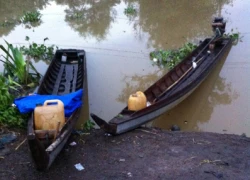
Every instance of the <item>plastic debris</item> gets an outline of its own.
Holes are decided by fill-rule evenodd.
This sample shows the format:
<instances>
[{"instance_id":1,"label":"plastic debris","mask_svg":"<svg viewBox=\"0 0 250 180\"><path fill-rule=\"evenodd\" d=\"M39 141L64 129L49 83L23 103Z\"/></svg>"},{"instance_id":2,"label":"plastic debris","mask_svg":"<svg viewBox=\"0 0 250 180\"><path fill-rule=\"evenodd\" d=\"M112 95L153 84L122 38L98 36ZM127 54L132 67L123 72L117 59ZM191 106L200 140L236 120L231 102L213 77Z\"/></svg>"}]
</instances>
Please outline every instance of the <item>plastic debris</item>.
<instances>
[{"instance_id":1,"label":"plastic debris","mask_svg":"<svg viewBox=\"0 0 250 180\"><path fill-rule=\"evenodd\" d=\"M17 137L15 133L10 133L2 135L0 137L0 144L4 144L2 145L7 144L13 142L15 140L16 140Z\"/></svg>"},{"instance_id":2,"label":"plastic debris","mask_svg":"<svg viewBox=\"0 0 250 180\"><path fill-rule=\"evenodd\" d=\"M80 164L82 163L79 163L74 165L77 170L80 171L84 170L84 167Z\"/></svg>"},{"instance_id":3,"label":"plastic debris","mask_svg":"<svg viewBox=\"0 0 250 180\"><path fill-rule=\"evenodd\" d=\"M148 100L147 102L147 106L148 108L151 104Z\"/></svg>"},{"instance_id":4,"label":"plastic debris","mask_svg":"<svg viewBox=\"0 0 250 180\"><path fill-rule=\"evenodd\" d=\"M153 58L153 61L156 62L159 60L157 58Z\"/></svg>"},{"instance_id":5,"label":"plastic debris","mask_svg":"<svg viewBox=\"0 0 250 180\"><path fill-rule=\"evenodd\" d=\"M127 175L128 177L132 177L132 173L130 172L128 172Z\"/></svg>"},{"instance_id":6,"label":"plastic debris","mask_svg":"<svg viewBox=\"0 0 250 180\"><path fill-rule=\"evenodd\" d=\"M197 63L196 62L192 62L193 69L195 69L197 67Z\"/></svg>"},{"instance_id":7,"label":"plastic debris","mask_svg":"<svg viewBox=\"0 0 250 180\"><path fill-rule=\"evenodd\" d=\"M144 154L139 154L139 157L142 158L144 157Z\"/></svg>"},{"instance_id":8,"label":"plastic debris","mask_svg":"<svg viewBox=\"0 0 250 180\"><path fill-rule=\"evenodd\" d=\"M76 146L77 144L77 143L73 141L74 142L72 142L68 145L72 146Z\"/></svg>"},{"instance_id":9,"label":"plastic debris","mask_svg":"<svg viewBox=\"0 0 250 180\"><path fill-rule=\"evenodd\" d=\"M107 137L113 136L111 134L107 133L105 133L105 136L109 136Z\"/></svg>"},{"instance_id":10,"label":"plastic debris","mask_svg":"<svg viewBox=\"0 0 250 180\"><path fill-rule=\"evenodd\" d=\"M120 162L125 162L125 159L119 159Z\"/></svg>"}]
</instances>

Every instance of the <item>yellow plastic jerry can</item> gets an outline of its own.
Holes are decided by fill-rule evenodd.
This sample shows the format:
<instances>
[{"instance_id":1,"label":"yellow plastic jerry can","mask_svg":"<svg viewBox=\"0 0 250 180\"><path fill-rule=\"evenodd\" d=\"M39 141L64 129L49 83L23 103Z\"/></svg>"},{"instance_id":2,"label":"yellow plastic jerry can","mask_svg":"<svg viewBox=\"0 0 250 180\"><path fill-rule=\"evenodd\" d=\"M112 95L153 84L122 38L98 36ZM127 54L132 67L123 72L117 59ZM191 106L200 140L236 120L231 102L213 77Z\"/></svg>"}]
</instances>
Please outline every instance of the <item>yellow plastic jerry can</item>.
<instances>
[{"instance_id":1,"label":"yellow plastic jerry can","mask_svg":"<svg viewBox=\"0 0 250 180\"><path fill-rule=\"evenodd\" d=\"M65 123L64 106L63 102L57 99L53 100L46 100L42 106L37 106L34 110L34 120L35 130L48 130L57 129L58 124L59 126L59 131L63 127Z\"/></svg>"}]
</instances>

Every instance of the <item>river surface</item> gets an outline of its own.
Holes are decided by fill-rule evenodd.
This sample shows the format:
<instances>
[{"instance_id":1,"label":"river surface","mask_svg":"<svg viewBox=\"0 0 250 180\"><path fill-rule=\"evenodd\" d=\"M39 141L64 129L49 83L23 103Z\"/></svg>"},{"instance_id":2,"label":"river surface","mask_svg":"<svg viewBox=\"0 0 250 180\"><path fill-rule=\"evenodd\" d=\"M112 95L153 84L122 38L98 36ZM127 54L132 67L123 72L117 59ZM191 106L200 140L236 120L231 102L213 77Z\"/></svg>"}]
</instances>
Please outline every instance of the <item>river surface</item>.
<instances>
[{"instance_id":1,"label":"river surface","mask_svg":"<svg viewBox=\"0 0 250 180\"><path fill-rule=\"evenodd\" d=\"M226 33L235 32L240 32L240 40L223 59L206 80L193 94L180 104L170 111L151 122L149 125L168 129L174 124L179 125L183 131L205 131L223 133L245 134L250 135L250 53L249 49L250 45L250 1L244 0L204 0L194 1L180 0L176 1L170 0L160 0L156 1L148 0L80 0L76 1L62 0L51 1L45 0L41 1L37 0L33 1L25 0L21 1L0 1L0 23L20 18L24 11L40 10L42 17L42 22L35 26L16 24L6 27L0 27L0 43L4 45L4 40L18 46L28 44L24 36L29 36L31 42L42 43L44 38L49 37L45 44L50 45L54 44L60 48L74 48L83 49L87 52L88 98L85 104L83 114L78 125L83 123L90 118L88 112L93 112L108 121L120 111L126 105L129 95L138 90L144 90L166 73L166 69L153 65L149 57L150 52L157 49L171 49L180 47L187 42L197 43L201 40L212 35L210 24L214 16L223 16L227 22ZM35 60L34 65L43 75L46 71L49 64L41 60ZM127 16L124 11L131 4L136 10L136 14ZM72 16L81 14L81 18L71 18ZM4 70L1 64L0 71Z\"/></svg>"}]
</instances>

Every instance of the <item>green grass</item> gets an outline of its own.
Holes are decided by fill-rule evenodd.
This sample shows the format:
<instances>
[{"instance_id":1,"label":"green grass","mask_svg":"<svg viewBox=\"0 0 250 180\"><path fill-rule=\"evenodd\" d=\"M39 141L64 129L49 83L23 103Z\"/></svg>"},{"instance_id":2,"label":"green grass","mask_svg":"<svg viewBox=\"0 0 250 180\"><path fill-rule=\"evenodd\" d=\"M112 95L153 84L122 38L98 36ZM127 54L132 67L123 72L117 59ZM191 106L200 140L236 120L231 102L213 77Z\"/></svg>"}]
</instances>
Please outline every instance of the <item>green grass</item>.
<instances>
[{"instance_id":1,"label":"green grass","mask_svg":"<svg viewBox=\"0 0 250 180\"><path fill-rule=\"evenodd\" d=\"M91 120L87 120L82 126L81 124L81 129L85 131L89 131L94 128L95 124L95 122L94 124Z\"/></svg>"}]
</instances>

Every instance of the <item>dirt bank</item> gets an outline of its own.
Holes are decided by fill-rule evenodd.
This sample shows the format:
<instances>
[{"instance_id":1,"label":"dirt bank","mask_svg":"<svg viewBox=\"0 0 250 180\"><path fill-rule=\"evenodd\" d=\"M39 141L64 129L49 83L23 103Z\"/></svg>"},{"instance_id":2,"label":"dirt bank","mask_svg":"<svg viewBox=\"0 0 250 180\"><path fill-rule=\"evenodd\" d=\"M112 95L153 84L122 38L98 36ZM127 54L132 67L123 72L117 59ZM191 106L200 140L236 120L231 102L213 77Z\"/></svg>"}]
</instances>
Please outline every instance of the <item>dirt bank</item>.
<instances>
[{"instance_id":1,"label":"dirt bank","mask_svg":"<svg viewBox=\"0 0 250 180\"><path fill-rule=\"evenodd\" d=\"M108 136L101 130L94 130L88 135L72 135L68 144L74 140L77 144L76 146L66 146L55 161L50 169L46 172L39 172L35 170L28 148L27 141L17 150L14 149L25 139L25 133L19 134L17 140L13 143L5 147L8 151L7 155L3 155L4 159L0 157L0 179L27 179L31 180L46 179L108 179L151 179L224 179L250 179L250 138L242 136L211 133L189 132L173 132L157 129L148 129L142 128L117 136ZM77 170L74 165L80 163L85 169L81 171Z\"/></svg>"}]
</instances>

